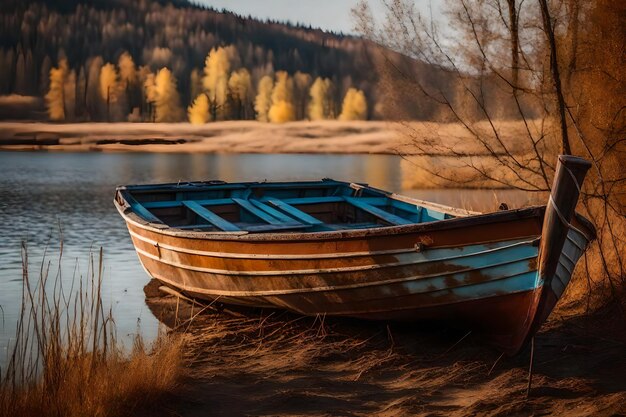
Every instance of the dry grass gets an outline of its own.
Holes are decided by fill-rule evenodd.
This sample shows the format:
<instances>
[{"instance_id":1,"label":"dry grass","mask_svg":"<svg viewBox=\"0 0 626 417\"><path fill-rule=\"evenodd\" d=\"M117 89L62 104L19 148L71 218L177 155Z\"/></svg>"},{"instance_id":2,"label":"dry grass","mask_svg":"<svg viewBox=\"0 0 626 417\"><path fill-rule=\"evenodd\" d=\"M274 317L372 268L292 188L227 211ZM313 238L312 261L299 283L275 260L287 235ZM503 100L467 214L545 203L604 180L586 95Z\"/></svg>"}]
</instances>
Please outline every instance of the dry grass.
<instances>
[{"instance_id":1,"label":"dry grass","mask_svg":"<svg viewBox=\"0 0 626 417\"><path fill-rule=\"evenodd\" d=\"M588 249L583 259L576 268L574 278L564 296L565 301L575 305L588 311L612 302L617 302L619 308L618 313L614 320L621 318L622 322L626 320L626 219L621 212L614 210L610 205L590 196L579 206L579 210L593 222L597 231L597 238Z\"/></svg>"},{"instance_id":2,"label":"dry grass","mask_svg":"<svg viewBox=\"0 0 626 417\"><path fill-rule=\"evenodd\" d=\"M535 151L524 137L526 126L534 137L543 137L541 153L547 156L557 154L553 135L549 135L547 124L539 120L529 120L526 125L522 121L496 120L489 122L483 120L472 123L468 128L461 123L431 124L432 132L426 132L418 125L410 123L396 123L396 131L399 136L405 138L406 144L403 149L403 187L408 188L491 188L508 189L512 188L530 191L546 191L549 187L545 180ZM546 162L547 174L552 175L555 161Z\"/></svg>"},{"instance_id":3,"label":"dry grass","mask_svg":"<svg viewBox=\"0 0 626 417\"><path fill-rule=\"evenodd\" d=\"M54 151L111 151L227 153L392 153L395 146L399 145L394 131L388 127L388 123L375 121L327 121L311 122L303 121L280 124L264 123L253 121L224 121L199 125L184 123L79 123L69 124L4 122L0 123L0 149L13 150L44 149Z\"/></svg>"},{"instance_id":4,"label":"dry grass","mask_svg":"<svg viewBox=\"0 0 626 417\"><path fill-rule=\"evenodd\" d=\"M102 281L102 249L97 262L91 256L86 279L79 279L68 292L63 289L60 267L54 278L49 279L51 263L44 259L38 279L34 280L30 276L26 246L23 245L23 285L22 314L18 324L15 344L7 367L0 382L0 416L65 416L117 416L136 415L161 405L163 394L170 392L176 387L181 365L181 339L162 335L149 349L138 336L130 353L125 352L115 338L115 329L111 311L104 310L100 293Z\"/></svg>"},{"instance_id":5,"label":"dry grass","mask_svg":"<svg viewBox=\"0 0 626 417\"><path fill-rule=\"evenodd\" d=\"M626 369L623 355L624 339L611 337L606 329L607 321L590 318L556 316L537 338L533 396L526 398L528 351L514 358L500 358L500 352L485 345L479 334L453 330L443 326L427 327L421 324L381 323L325 317L302 317L279 311L255 311L239 310L232 314L210 312L197 315L203 307L186 303L173 297L164 297L148 287L161 285L153 281L146 289L149 309L169 326L185 328L190 341L184 360L190 364L185 387L172 405L182 416L205 416L209 408L211 416L248 415L272 415L281 416L304 415L441 415L452 416L483 415L487 416L548 414L561 415L574 409L587 410L580 415L611 415L622 411L626 394L624 381L619 377ZM598 336L604 337L603 343L597 343ZM194 318L181 323L180 318Z\"/></svg>"},{"instance_id":6,"label":"dry grass","mask_svg":"<svg viewBox=\"0 0 626 417\"><path fill-rule=\"evenodd\" d=\"M523 184L517 177L515 173L509 170L500 169L500 163L490 156L478 155L460 157L439 155L431 156L424 155L420 156L405 156L402 161L403 183L403 188L414 189L434 188L497 189L513 189L512 184L517 185L523 190L527 184ZM494 174L490 179L478 172L473 166L478 166L482 170ZM528 182L534 182L537 178L527 178Z\"/></svg>"}]
</instances>

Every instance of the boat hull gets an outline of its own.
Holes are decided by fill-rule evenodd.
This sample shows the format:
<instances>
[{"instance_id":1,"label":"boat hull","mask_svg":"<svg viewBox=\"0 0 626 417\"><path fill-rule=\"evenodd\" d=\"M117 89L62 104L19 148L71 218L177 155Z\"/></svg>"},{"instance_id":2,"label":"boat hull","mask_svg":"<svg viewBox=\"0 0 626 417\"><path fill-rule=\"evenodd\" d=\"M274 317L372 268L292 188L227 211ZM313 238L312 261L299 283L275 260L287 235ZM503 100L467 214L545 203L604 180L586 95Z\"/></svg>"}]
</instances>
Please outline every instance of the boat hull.
<instances>
[{"instance_id":1,"label":"boat hull","mask_svg":"<svg viewBox=\"0 0 626 417\"><path fill-rule=\"evenodd\" d=\"M149 275L186 294L203 299L244 306L280 308L302 314L361 318L377 320L440 320L479 331L510 354L516 353L538 331L567 287L576 264L595 235L594 226L574 212L581 186L590 163L581 158L561 155L558 161L554 182L547 206L480 214L411 199L358 184L327 180L303 183L243 183L229 184L217 181L177 184L143 185L118 188L115 203L127 226L140 260Z\"/></svg>"},{"instance_id":2,"label":"boat hull","mask_svg":"<svg viewBox=\"0 0 626 417\"><path fill-rule=\"evenodd\" d=\"M554 292L557 301L563 291L544 287L537 268L540 237L544 212L543 207L522 210L453 220L447 222L347 232L231 236L210 233L202 235L154 228L124 213L130 234L142 264L150 276L184 293L197 298L242 306L280 308L301 314L352 317L375 320L394 320L409 321L438 320L479 331L510 353L516 352L522 344L543 292L547 290ZM564 281L569 279L573 266L582 253L579 246L586 247L587 240L576 234L576 251L571 252L561 273Z\"/></svg>"}]
</instances>

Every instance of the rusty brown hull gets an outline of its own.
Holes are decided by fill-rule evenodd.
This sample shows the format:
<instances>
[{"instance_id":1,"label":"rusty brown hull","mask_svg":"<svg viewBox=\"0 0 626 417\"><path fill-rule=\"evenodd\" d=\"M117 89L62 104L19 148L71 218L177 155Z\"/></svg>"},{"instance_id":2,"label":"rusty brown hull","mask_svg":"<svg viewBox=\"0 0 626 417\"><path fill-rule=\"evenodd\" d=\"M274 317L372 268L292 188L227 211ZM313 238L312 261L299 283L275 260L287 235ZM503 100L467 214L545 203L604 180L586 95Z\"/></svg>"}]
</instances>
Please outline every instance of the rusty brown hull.
<instances>
[{"instance_id":1,"label":"rusty brown hull","mask_svg":"<svg viewBox=\"0 0 626 417\"><path fill-rule=\"evenodd\" d=\"M447 222L350 232L336 232L309 234L251 235L234 236L177 232L155 229L127 216L128 228L142 264L150 276L193 297L244 306L282 308L301 314L357 317L376 320L442 320L484 333L493 341L512 352L521 344L542 290L537 284L537 239L540 235L544 208L536 208L452 220Z\"/></svg>"},{"instance_id":2,"label":"rusty brown hull","mask_svg":"<svg viewBox=\"0 0 626 417\"><path fill-rule=\"evenodd\" d=\"M221 183L179 185L135 186L138 202L125 187L119 188L115 203L127 226L141 263L150 276L186 294L202 299L243 306L280 308L301 314L406 321L437 320L479 331L510 354L517 352L541 326L569 283L575 266L594 234L593 226L573 212L572 193L559 190L548 206L478 214L384 194L381 190L331 180L297 185L245 183L232 185ZM564 171L559 164L556 186L583 180L579 171ZM578 160L565 158L565 163L586 170L587 166Z\"/></svg>"}]
</instances>

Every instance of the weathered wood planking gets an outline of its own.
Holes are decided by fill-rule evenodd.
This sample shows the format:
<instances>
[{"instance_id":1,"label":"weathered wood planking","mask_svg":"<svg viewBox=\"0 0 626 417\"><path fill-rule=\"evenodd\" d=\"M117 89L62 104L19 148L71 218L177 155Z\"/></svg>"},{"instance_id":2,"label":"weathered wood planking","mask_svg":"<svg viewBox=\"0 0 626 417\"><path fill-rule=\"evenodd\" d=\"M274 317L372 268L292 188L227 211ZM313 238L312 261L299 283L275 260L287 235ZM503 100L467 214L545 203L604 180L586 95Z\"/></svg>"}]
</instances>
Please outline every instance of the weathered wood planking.
<instances>
[{"instance_id":1,"label":"weathered wood planking","mask_svg":"<svg viewBox=\"0 0 626 417\"><path fill-rule=\"evenodd\" d=\"M519 351L545 320L569 283L576 264L595 235L593 228L586 219L574 214L574 208L587 164L579 158L561 156L549 206L479 214L412 199L362 185L329 180L301 183L255 183L227 184L219 182L120 187L114 202L126 222L140 261L151 276L194 297L252 307L276 307L307 315L320 314L382 320L442 320L476 330L511 355ZM189 210L208 224L193 224L193 218L184 210ZM176 219L178 226L170 227L159 218Z\"/></svg>"}]
</instances>

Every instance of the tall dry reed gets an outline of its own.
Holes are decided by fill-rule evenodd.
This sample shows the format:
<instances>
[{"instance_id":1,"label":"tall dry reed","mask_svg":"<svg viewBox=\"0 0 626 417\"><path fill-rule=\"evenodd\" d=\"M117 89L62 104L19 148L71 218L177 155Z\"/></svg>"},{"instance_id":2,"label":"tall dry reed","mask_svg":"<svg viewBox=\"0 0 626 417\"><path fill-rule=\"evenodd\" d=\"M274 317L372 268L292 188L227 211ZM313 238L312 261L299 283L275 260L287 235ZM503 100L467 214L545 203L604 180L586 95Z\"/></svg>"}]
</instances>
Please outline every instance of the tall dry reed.
<instances>
[{"instance_id":1,"label":"tall dry reed","mask_svg":"<svg viewBox=\"0 0 626 417\"><path fill-rule=\"evenodd\" d=\"M52 271L52 263L44 257L37 279L32 279L26 244L22 245L23 284L21 314L17 324L15 344L8 359L8 365L0 377L0 416L65 416L123 416L146 412L158 405L161 396L175 388L181 365L181 341L161 335L149 350L141 338L137 336L130 352L125 352L116 337L112 311L104 307L101 295L103 272L103 252L101 248L96 258L90 254L87 275L73 280L70 289L64 289L61 274L62 242L56 271Z\"/></svg>"}]
</instances>

